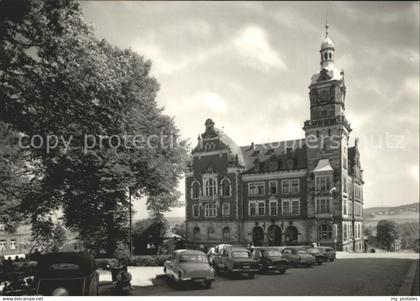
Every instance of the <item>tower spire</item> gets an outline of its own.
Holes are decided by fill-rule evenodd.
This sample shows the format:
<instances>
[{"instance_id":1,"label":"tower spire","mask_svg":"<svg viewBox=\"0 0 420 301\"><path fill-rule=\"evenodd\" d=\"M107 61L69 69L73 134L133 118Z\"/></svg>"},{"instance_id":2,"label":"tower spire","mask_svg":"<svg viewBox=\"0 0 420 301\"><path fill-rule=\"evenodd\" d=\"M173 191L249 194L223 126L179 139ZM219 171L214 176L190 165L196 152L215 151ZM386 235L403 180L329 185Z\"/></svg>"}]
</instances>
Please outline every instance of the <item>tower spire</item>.
<instances>
[{"instance_id":1,"label":"tower spire","mask_svg":"<svg viewBox=\"0 0 420 301\"><path fill-rule=\"evenodd\" d=\"M326 11L326 20L325 29L326 31L325 36L328 37L328 27L329 29L328 20L328 14Z\"/></svg>"}]
</instances>

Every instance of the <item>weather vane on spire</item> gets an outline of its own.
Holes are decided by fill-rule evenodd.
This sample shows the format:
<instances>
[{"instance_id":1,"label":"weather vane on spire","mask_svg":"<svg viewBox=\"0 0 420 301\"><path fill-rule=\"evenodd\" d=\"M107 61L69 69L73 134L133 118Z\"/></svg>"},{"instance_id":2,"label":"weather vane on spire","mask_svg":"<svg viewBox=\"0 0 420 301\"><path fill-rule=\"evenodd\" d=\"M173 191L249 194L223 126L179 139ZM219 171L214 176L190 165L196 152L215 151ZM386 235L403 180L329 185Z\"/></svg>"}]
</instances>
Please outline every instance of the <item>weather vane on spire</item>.
<instances>
[{"instance_id":1,"label":"weather vane on spire","mask_svg":"<svg viewBox=\"0 0 420 301\"><path fill-rule=\"evenodd\" d=\"M328 35L328 27L329 29L328 22L328 14L326 11L326 23L325 27L326 31L326 38Z\"/></svg>"}]
</instances>

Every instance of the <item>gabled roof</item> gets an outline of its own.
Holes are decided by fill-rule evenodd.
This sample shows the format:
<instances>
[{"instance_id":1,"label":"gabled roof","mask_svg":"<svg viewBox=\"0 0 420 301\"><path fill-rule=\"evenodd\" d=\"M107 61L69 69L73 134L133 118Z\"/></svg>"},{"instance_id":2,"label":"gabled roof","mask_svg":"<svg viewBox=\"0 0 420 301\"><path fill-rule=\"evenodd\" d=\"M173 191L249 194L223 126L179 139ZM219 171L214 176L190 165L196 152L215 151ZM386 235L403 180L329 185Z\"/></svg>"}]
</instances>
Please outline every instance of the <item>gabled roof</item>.
<instances>
[{"instance_id":1,"label":"gabled roof","mask_svg":"<svg viewBox=\"0 0 420 301\"><path fill-rule=\"evenodd\" d=\"M306 156L305 139L298 139L296 140L283 141L260 144L253 144L240 147L243 157L246 171L252 171L256 165L258 162L258 164L272 160L277 160L286 161L292 159L297 161L297 165L296 169L306 168Z\"/></svg>"},{"instance_id":2,"label":"gabled roof","mask_svg":"<svg viewBox=\"0 0 420 301\"><path fill-rule=\"evenodd\" d=\"M314 172L324 172L333 171L333 169L330 164L329 159L320 159L316 167L315 166Z\"/></svg>"}]
</instances>

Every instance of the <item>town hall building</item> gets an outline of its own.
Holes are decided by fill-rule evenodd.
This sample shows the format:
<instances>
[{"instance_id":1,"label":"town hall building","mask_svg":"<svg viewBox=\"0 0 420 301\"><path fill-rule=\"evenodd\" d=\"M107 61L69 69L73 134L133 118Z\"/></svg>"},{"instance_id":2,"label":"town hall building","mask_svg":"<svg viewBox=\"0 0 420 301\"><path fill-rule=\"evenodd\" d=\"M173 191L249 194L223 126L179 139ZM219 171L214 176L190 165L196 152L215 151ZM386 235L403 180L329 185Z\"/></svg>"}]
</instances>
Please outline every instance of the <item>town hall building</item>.
<instances>
[{"instance_id":1,"label":"town hall building","mask_svg":"<svg viewBox=\"0 0 420 301\"><path fill-rule=\"evenodd\" d=\"M321 65L320 71L312 76L309 87L310 119L303 123L304 138L295 140L261 144L253 144L239 147L226 133L215 127L214 121L210 119L205 120L205 132L199 136L197 146L193 149L190 164L190 171L186 173L186 237L188 242L195 244L214 245L219 243L265 245L302 245L316 242L323 246L330 246L338 250L359 252L363 251L362 225L363 219L363 171L361 167L357 138L354 146L349 146L349 138L352 130L345 116L345 105L346 87L343 72L335 67L335 47L328 35L328 26L320 51Z\"/></svg>"}]
</instances>

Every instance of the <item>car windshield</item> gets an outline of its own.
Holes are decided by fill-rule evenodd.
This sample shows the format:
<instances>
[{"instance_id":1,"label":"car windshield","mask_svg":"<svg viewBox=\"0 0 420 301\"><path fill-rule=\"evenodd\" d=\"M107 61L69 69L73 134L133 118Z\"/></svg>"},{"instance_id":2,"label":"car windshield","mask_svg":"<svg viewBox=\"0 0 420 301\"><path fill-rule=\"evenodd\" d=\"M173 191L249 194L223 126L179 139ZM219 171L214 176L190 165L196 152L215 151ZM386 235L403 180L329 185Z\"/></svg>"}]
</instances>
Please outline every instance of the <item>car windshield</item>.
<instances>
[{"instance_id":1,"label":"car windshield","mask_svg":"<svg viewBox=\"0 0 420 301\"><path fill-rule=\"evenodd\" d=\"M245 251L233 251L232 253L232 257L237 258L250 258L251 256L251 254L249 252Z\"/></svg>"},{"instance_id":2,"label":"car windshield","mask_svg":"<svg viewBox=\"0 0 420 301\"><path fill-rule=\"evenodd\" d=\"M314 248L309 248L308 251L310 253L320 253L320 251L318 249Z\"/></svg>"},{"instance_id":3,"label":"car windshield","mask_svg":"<svg viewBox=\"0 0 420 301\"><path fill-rule=\"evenodd\" d=\"M205 255L201 255L197 254L199 255L182 255L179 257L179 261L182 262L204 262L202 263L208 262L207 257Z\"/></svg>"},{"instance_id":4,"label":"car windshield","mask_svg":"<svg viewBox=\"0 0 420 301\"><path fill-rule=\"evenodd\" d=\"M264 250L264 255L267 256L273 256L271 257L277 256L281 256L281 252L277 250L266 250L265 252Z\"/></svg>"},{"instance_id":5,"label":"car windshield","mask_svg":"<svg viewBox=\"0 0 420 301\"><path fill-rule=\"evenodd\" d=\"M301 249L299 251L298 249L296 253L299 254L305 254L309 253L305 250Z\"/></svg>"}]
</instances>

